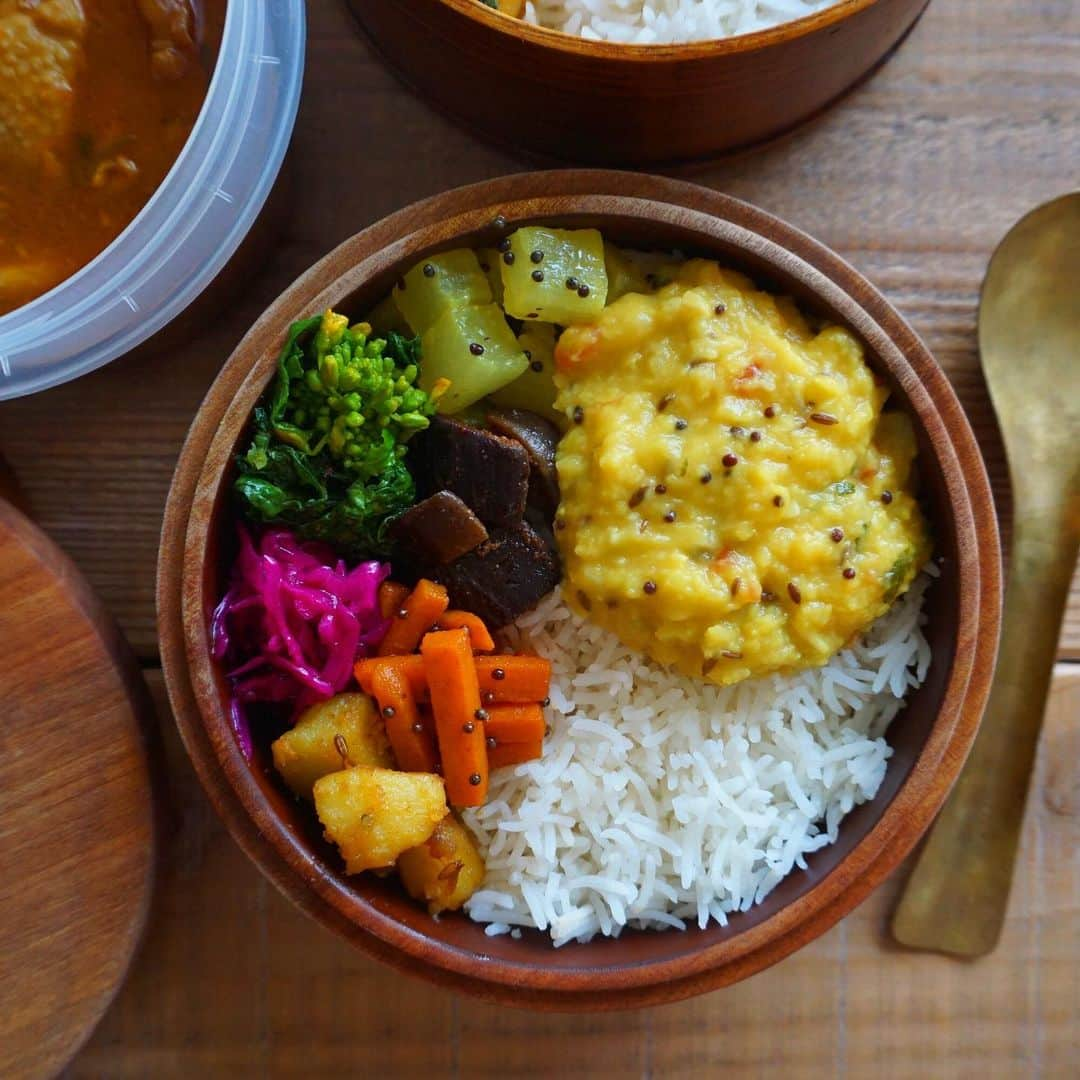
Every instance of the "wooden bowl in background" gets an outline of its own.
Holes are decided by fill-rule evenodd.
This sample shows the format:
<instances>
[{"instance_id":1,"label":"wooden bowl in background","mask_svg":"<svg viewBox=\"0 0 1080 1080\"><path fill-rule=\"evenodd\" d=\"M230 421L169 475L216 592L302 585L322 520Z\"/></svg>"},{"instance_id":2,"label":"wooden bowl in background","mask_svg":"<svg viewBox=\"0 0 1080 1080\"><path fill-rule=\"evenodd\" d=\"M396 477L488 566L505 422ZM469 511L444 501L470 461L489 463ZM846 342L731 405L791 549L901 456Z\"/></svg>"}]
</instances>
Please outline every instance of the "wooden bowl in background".
<instances>
[{"instance_id":1,"label":"wooden bowl in background","mask_svg":"<svg viewBox=\"0 0 1080 1080\"><path fill-rule=\"evenodd\" d=\"M944 374L894 309L851 267L805 234L746 204L682 182L624 173L569 171L507 177L452 191L399 212L347 241L302 277L273 304L239 345L201 406L179 462L166 512L159 570L159 625L166 680L180 730L200 777L236 838L267 874L305 910L372 954L440 982L512 1004L565 1009L630 1007L676 999L736 981L771 964L823 932L869 893L910 851L941 805L965 758L985 704L997 641L1000 611L1000 553L990 490L973 434ZM748 272L757 282L793 295L805 309L850 326L864 341L871 364L890 380L915 421L920 443L921 477L942 574L930 592L928 634L935 653L928 679L889 731L894 756L878 797L848 816L837 843L810 856L808 872L791 874L763 903L721 927L662 933L628 932L620 938L554 949L541 934L492 938L461 914L434 921L390 879L344 877L337 854L322 839L313 814L290 797L272 772L264 745L251 765L242 757L229 724L226 681L209 656L209 616L225 588L231 533L230 483L233 458L254 406L272 378L285 330L294 319L331 307L358 315L380 298L404 269L433 249L495 240L497 214L511 225L541 221L573 226L597 225L614 239L637 246L708 254Z\"/></svg>"},{"instance_id":2,"label":"wooden bowl in background","mask_svg":"<svg viewBox=\"0 0 1080 1080\"><path fill-rule=\"evenodd\" d=\"M722 40L660 46L596 42L523 23L474 0L347 0L374 45L401 78L435 106L505 146L590 164L642 164L703 158L775 136L819 112L879 64L911 28L929 0L842 0L829 9L773 28Z\"/></svg>"}]
</instances>

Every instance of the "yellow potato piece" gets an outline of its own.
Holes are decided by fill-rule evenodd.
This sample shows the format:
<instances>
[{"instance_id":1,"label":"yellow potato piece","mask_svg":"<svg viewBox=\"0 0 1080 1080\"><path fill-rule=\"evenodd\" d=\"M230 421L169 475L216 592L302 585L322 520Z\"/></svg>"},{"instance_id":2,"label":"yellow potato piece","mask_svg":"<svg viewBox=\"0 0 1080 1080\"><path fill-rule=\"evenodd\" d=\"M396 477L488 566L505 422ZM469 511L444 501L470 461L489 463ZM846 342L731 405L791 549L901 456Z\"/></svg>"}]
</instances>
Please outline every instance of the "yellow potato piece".
<instances>
[{"instance_id":1,"label":"yellow potato piece","mask_svg":"<svg viewBox=\"0 0 1080 1080\"><path fill-rule=\"evenodd\" d=\"M294 727L273 743L271 748L275 766L290 788L300 797L311 799L313 784L323 776L349 766L370 765L391 768L394 762L382 721L371 698L361 693L345 693L310 708L303 713Z\"/></svg>"},{"instance_id":2,"label":"yellow potato piece","mask_svg":"<svg viewBox=\"0 0 1080 1080\"><path fill-rule=\"evenodd\" d=\"M367 766L358 766L322 777L314 784L313 793L317 815L324 826L326 838L338 846L349 874L392 866L402 852L425 842L448 813L443 780L434 774L408 773Z\"/></svg>"},{"instance_id":3,"label":"yellow potato piece","mask_svg":"<svg viewBox=\"0 0 1080 1080\"><path fill-rule=\"evenodd\" d=\"M426 903L432 915L436 915L445 910L458 910L481 885L485 872L484 862L468 830L454 815L448 814L436 827L430 838L421 845L403 852L397 863L399 874L407 891L413 898Z\"/></svg>"}]
</instances>

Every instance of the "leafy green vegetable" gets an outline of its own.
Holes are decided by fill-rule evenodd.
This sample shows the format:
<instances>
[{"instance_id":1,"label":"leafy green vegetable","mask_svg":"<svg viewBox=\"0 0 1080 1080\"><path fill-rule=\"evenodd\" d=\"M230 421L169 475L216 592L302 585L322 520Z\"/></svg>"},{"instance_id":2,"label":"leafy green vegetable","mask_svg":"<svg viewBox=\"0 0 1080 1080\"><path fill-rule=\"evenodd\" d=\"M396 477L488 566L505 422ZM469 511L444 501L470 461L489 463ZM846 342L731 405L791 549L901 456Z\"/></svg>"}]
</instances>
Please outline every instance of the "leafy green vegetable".
<instances>
[{"instance_id":1,"label":"leafy green vegetable","mask_svg":"<svg viewBox=\"0 0 1080 1080\"><path fill-rule=\"evenodd\" d=\"M884 601L890 605L897 597L907 583L914 565L916 556L916 549L911 547L895 560L892 566L885 574L883 580L885 586Z\"/></svg>"},{"instance_id":2,"label":"leafy green vegetable","mask_svg":"<svg viewBox=\"0 0 1080 1080\"><path fill-rule=\"evenodd\" d=\"M235 491L245 516L257 522L289 525L301 538L326 541L345 556L380 556L388 553L387 529L391 521L413 503L416 489L403 460L407 438L428 426L435 409L434 399L414 385L419 372L419 343L392 332L384 339L371 339L365 323L349 328L347 317L328 311L325 315L300 321L291 327L279 361L277 378L264 404L255 409L251 444L238 458Z\"/></svg>"},{"instance_id":3,"label":"leafy green vegetable","mask_svg":"<svg viewBox=\"0 0 1080 1080\"><path fill-rule=\"evenodd\" d=\"M854 494L856 489L854 483L850 480L846 479L837 482L831 485L830 489L835 496L844 496Z\"/></svg>"}]
</instances>

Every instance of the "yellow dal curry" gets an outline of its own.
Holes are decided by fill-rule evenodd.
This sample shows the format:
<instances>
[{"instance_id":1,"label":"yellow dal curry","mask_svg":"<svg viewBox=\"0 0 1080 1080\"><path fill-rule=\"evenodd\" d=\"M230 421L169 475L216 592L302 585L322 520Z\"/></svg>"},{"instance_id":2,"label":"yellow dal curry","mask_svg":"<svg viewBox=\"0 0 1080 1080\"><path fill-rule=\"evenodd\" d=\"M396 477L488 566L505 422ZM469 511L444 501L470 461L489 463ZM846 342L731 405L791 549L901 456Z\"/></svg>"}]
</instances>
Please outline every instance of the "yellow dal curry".
<instances>
[{"instance_id":1,"label":"yellow dal curry","mask_svg":"<svg viewBox=\"0 0 1080 1080\"><path fill-rule=\"evenodd\" d=\"M659 662L719 684L821 664L870 625L910 583L930 553L926 526L912 493L913 429L905 413L882 410L889 392L867 368L859 342L838 326L815 332L791 302L756 290L745 277L698 259L683 266L672 283L653 295L628 294L604 310L595 322L566 329L556 350L558 407L573 421L557 452L562 501L555 525L565 566L564 589L570 604Z\"/></svg>"}]
</instances>

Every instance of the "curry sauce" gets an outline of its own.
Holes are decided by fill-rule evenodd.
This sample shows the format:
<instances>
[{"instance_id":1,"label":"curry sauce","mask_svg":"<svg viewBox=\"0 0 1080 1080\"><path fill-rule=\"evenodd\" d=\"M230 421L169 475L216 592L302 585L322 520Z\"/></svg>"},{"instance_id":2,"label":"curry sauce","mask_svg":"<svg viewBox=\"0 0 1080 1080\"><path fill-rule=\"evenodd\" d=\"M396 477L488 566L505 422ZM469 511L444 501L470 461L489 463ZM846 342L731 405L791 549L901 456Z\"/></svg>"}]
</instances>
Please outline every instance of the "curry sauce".
<instances>
[{"instance_id":1,"label":"curry sauce","mask_svg":"<svg viewBox=\"0 0 1080 1080\"><path fill-rule=\"evenodd\" d=\"M158 188L188 139L204 99L224 21L226 0L29 0L0 0L0 316L61 283L101 252L130 223Z\"/></svg>"},{"instance_id":2,"label":"curry sauce","mask_svg":"<svg viewBox=\"0 0 1080 1080\"><path fill-rule=\"evenodd\" d=\"M859 342L842 327L812 328L792 303L757 290L740 275L699 259L685 265L674 282L652 295L626 294L592 322L566 329L556 350L558 407L572 422L557 451L562 500L555 527L565 567L564 593L573 607L660 662L721 684L822 664L863 631L907 588L929 554L928 531L913 492L914 431L905 412L883 411L889 392L866 365Z\"/></svg>"}]
</instances>

